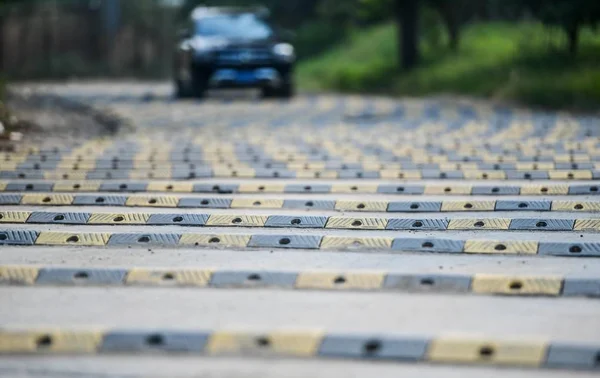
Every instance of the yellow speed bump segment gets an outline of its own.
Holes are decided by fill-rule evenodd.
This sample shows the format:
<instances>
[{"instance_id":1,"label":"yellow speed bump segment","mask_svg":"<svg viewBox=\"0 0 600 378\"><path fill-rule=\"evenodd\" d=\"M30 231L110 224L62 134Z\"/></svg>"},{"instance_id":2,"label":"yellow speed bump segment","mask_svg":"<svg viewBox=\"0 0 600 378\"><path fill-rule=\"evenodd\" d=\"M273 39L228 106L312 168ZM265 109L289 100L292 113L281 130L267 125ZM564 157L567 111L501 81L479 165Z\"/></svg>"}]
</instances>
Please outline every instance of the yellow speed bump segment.
<instances>
[{"instance_id":1,"label":"yellow speed bump segment","mask_svg":"<svg viewBox=\"0 0 600 378\"><path fill-rule=\"evenodd\" d=\"M562 278L551 276L546 277L524 276L510 276L496 275L476 274L473 279L472 284L472 289L473 293L488 294L515 295L538 295L557 296L561 293L563 282Z\"/></svg>"},{"instance_id":2,"label":"yellow speed bump segment","mask_svg":"<svg viewBox=\"0 0 600 378\"><path fill-rule=\"evenodd\" d=\"M31 213L32 212L14 211L8 211L4 212L0 212L0 223L25 223L29 217Z\"/></svg>"},{"instance_id":3,"label":"yellow speed bump segment","mask_svg":"<svg viewBox=\"0 0 600 378\"><path fill-rule=\"evenodd\" d=\"M455 363L460 363L502 365L511 365L540 366L543 362L547 348L547 343L541 342L496 341L445 337L433 340L428 350L427 359L434 362Z\"/></svg>"},{"instance_id":4,"label":"yellow speed bump segment","mask_svg":"<svg viewBox=\"0 0 600 378\"><path fill-rule=\"evenodd\" d=\"M556 200L552 202L551 211L566 211L595 212L600 212L600 202L584 201L568 201Z\"/></svg>"},{"instance_id":5,"label":"yellow speed bump segment","mask_svg":"<svg viewBox=\"0 0 600 378\"><path fill-rule=\"evenodd\" d=\"M538 195L543 194L552 195L567 195L570 187L566 184L558 184L540 185L534 184L536 185L523 185L521 188L521 195Z\"/></svg>"},{"instance_id":6,"label":"yellow speed bump segment","mask_svg":"<svg viewBox=\"0 0 600 378\"><path fill-rule=\"evenodd\" d=\"M73 200L73 195L67 194L24 194L21 200L21 205L68 205L72 204Z\"/></svg>"},{"instance_id":7,"label":"yellow speed bump segment","mask_svg":"<svg viewBox=\"0 0 600 378\"><path fill-rule=\"evenodd\" d=\"M425 187L424 194L438 195L447 194L453 194L466 195L471 194L472 189L471 185L426 185Z\"/></svg>"},{"instance_id":8,"label":"yellow speed bump segment","mask_svg":"<svg viewBox=\"0 0 600 378\"><path fill-rule=\"evenodd\" d=\"M102 246L106 245L111 235L110 233L79 233L57 232L48 231L46 232L41 232L35 242L36 245L73 245L96 246Z\"/></svg>"},{"instance_id":9,"label":"yellow speed bump segment","mask_svg":"<svg viewBox=\"0 0 600 378\"><path fill-rule=\"evenodd\" d=\"M338 200L335 204L335 210L344 211L355 211L378 212L386 212L389 202L387 201L356 201L342 200Z\"/></svg>"},{"instance_id":10,"label":"yellow speed bump segment","mask_svg":"<svg viewBox=\"0 0 600 378\"><path fill-rule=\"evenodd\" d=\"M387 219L379 218L360 218L344 217L334 216L329 218L326 224L326 228L341 229L377 229L382 230L386 228L388 221Z\"/></svg>"},{"instance_id":11,"label":"yellow speed bump segment","mask_svg":"<svg viewBox=\"0 0 600 378\"><path fill-rule=\"evenodd\" d=\"M158 181L154 181L149 183L147 187L147 191L154 192L172 192L191 193L193 190L193 184L186 182L170 182L168 181L164 182Z\"/></svg>"},{"instance_id":12,"label":"yellow speed bump segment","mask_svg":"<svg viewBox=\"0 0 600 378\"><path fill-rule=\"evenodd\" d=\"M285 189L285 185L280 183L272 183L260 182L258 183L243 183L239 185L238 190L241 193L257 193L261 192L270 193L283 193Z\"/></svg>"},{"instance_id":13,"label":"yellow speed bump segment","mask_svg":"<svg viewBox=\"0 0 600 378\"><path fill-rule=\"evenodd\" d=\"M87 222L89 224L145 224L148 220L151 214L139 213L121 213L123 214L115 213L95 213L90 216Z\"/></svg>"},{"instance_id":14,"label":"yellow speed bump segment","mask_svg":"<svg viewBox=\"0 0 600 378\"><path fill-rule=\"evenodd\" d=\"M0 330L0 353L95 353L102 339L102 332L76 332L54 331L14 331Z\"/></svg>"},{"instance_id":15,"label":"yellow speed bump segment","mask_svg":"<svg viewBox=\"0 0 600 378\"><path fill-rule=\"evenodd\" d=\"M235 215L223 215L211 214L209 218L206 223L207 226L227 226L250 227L264 227L265 224L269 216L257 216Z\"/></svg>"},{"instance_id":16,"label":"yellow speed bump segment","mask_svg":"<svg viewBox=\"0 0 600 378\"><path fill-rule=\"evenodd\" d=\"M221 234L217 235L203 234L188 234L190 233L182 235L179 241L179 245L207 246L216 247L214 246L229 247L247 247L251 237L250 235L232 234Z\"/></svg>"},{"instance_id":17,"label":"yellow speed bump segment","mask_svg":"<svg viewBox=\"0 0 600 378\"><path fill-rule=\"evenodd\" d=\"M494 211L496 202L492 200L492 201L442 201L441 211L446 212L452 212L475 211Z\"/></svg>"},{"instance_id":18,"label":"yellow speed bump segment","mask_svg":"<svg viewBox=\"0 0 600 378\"><path fill-rule=\"evenodd\" d=\"M465 253L469 253L502 254L537 254L538 248L538 241L505 241L471 240L466 240L463 251Z\"/></svg>"},{"instance_id":19,"label":"yellow speed bump segment","mask_svg":"<svg viewBox=\"0 0 600 378\"><path fill-rule=\"evenodd\" d=\"M177 207L180 198L173 196L166 196L158 195L156 196L136 196L128 197L126 202L126 206L145 207Z\"/></svg>"},{"instance_id":20,"label":"yellow speed bump segment","mask_svg":"<svg viewBox=\"0 0 600 378\"><path fill-rule=\"evenodd\" d=\"M350 183L345 184L336 184L332 185L331 193L376 193L378 189L378 184L373 184L355 183L357 184Z\"/></svg>"},{"instance_id":21,"label":"yellow speed bump segment","mask_svg":"<svg viewBox=\"0 0 600 378\"><path fill-rule=\"evenodd\" d=\"M305 272L298 275L296 282L295 287L301 289L316 289L339 290L372 290L381 289L383 285L385 277L385 273L368 272L362 273L345 273L323 272Z\"/></svg>"},{"instance_id":22,"label":"yellow speed bump segment","mask_svg":"<svg viewBox=\"0 0 600 378\"><path fill-rule=\"evenodd\" d=\"M575 221L574 230L579 231L589 230L590 231L600 231L600 219L579 219Z\"/></svg>"},{"instance_id":23,"label":"yellow speed bump segment","mask_svg":"<svg viewBox=\"0 0 600 378\"><path fill-rule=\"evenodd\" d=\"M203 287L207 286L212 274L210 270L158 270L150 269L136 268L129 271L125 282L129 285L133 285L137 284L144 285L166 285Z\"/></svg>"},{"instance_id":24,"label":"yellow speed bump segment","mask_svg":"<svg viewBox=\"0 0 600 378\"><path fill-rule=\"evenodd\" d=\"M493 218L488 218L486 219L451 219L448 225L447 229L450 230L508 230L510 225L511 219Z\"/></svg>"},{"instance_id":25,"label":"yellow speed bump segment","mask_svg":"<svg viewBox=\"0 0 600 378\"><path fill-rule=\"evenodd\" d=\"M278 209L283 207L284 200L274 199L264 199L242 198L236 198L232 200L230 207L233 208L263 208Z\"/></svg>"},{"instance_id":26,"label":"yellow speed bump segment","mask_svg":"<svg viewBox=\"0 0 600 378\"><path fill-rule=\"evenodd\" d=\"M324 236L320 246L321 249L353 249L351 248L360 249L387 249L391 248L393 241L393 237L356 237L334 236Z\"/></svg>"},{"instance_id":27,"label":"yellow speed bump segment","mask_svg":"<svg viewBox=\"0 0 600 378\"><path fill-rule=\"evenodd\" d=\"M304 357L316 356L323 337L321 332L317 331L276 331L263 334L243 332L226 331L224 332L215 332L210 337L206 349L208 354L214 355L225 354L244 354L267 355L278 355Z\"/></svg>"},{"instance_id":28,"label":"yellow speed bump segment","mask_svg":"<svg viewBox=\"0 0 600 378\"><path fill-rule=\"evenodd\" d=\"M0 266L0 283L6 284L19 285L32 285L34 284L39 272L39 268L31 266Z\"/></svg>"}]
</instances>

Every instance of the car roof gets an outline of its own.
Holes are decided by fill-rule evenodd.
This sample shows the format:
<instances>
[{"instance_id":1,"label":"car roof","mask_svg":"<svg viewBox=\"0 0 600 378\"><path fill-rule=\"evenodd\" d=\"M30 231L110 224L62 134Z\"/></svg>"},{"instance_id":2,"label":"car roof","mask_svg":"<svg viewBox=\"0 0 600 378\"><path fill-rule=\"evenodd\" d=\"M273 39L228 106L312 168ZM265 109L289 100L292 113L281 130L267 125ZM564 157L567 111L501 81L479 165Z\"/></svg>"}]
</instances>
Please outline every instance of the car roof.
<instances>
[{"instance_id":1,"label":"car roof","mask_svg":"<svg viewBox=\"0 0 600 378\"><path fill-rule=\"evenodd\" d=\"M201 6L197 7L192 11L191 18L195 20L218 15L231 15L247 13L253 13L261 17L269 17L269 10L264 7L205 7Z\"/></svg>"}]
</instances>

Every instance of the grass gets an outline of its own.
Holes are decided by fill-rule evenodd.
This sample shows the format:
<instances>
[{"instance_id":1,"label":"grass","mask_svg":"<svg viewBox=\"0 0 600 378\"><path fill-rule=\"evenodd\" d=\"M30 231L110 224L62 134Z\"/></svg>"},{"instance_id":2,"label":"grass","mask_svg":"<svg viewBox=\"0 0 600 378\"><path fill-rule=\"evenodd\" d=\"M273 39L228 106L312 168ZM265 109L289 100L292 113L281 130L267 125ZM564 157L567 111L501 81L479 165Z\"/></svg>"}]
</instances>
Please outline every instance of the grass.
<instances>
[{"instance_id":1,"label":"grass","mask_svg":"<svg viewBox=\"0 0 600 378\"><path fill-rule=\"evenodd\" d=\"M392 24L381 25L370 29L355 32L345 41L323 55L301 63L298 70L299 83L306 90L336 90L346 92L386 93L401 96L419 96L437 94L455 94L491 98L500 100L553 108L597 109L600 103L600 33L587 30L582 31L579 54L575 57L566 55L566 40L560 30L553 30L536 23L509 24L505 23L487 23L483 24L473 24L464 29L459 50L455 53L448 50L444 42L438 46L422 41L422 61L419 67L408 73L399 71L397 62L396 29Z\"/></svg>"}]
</instances>

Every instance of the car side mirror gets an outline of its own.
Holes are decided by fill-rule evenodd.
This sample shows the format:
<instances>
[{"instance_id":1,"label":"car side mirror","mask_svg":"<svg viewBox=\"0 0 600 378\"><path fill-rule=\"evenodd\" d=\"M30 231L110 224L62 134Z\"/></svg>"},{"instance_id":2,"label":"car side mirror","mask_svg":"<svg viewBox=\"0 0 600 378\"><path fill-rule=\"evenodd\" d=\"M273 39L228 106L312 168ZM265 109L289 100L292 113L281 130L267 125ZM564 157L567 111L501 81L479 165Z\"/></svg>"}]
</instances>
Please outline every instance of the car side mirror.
<instances>
[{"instance_id":1,"label":"car side mirror","mask_svg":"<svg viewBox=\"0 0 600 378\"><path fill-rule=\"evenodd\" d=\"M182 40L191 38L192 36L191 30L187 28L183 28L178 31L178 38Z\"/></svg>"}]
</instances>

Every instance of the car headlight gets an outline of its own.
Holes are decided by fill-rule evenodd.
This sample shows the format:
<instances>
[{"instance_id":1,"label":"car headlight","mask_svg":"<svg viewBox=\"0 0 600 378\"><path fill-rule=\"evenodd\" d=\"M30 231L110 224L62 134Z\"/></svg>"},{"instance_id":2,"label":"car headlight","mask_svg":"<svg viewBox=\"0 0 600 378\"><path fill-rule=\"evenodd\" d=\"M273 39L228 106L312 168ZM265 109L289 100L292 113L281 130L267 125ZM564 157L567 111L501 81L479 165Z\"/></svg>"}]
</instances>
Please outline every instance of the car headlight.
<instances>
[{"instance_id":1,"label":"car headlight","mask_svg":"<svg viewBox=\"0 0 600 378\"><path fill-rule=\"evenodd\" d=\"M291 45L287 43L282 43L275 45L273 48L273 52L275 56L281 59L288 61L293 61L295 58L295 54L294 47Z\"/></svg>"}]
</instances>

